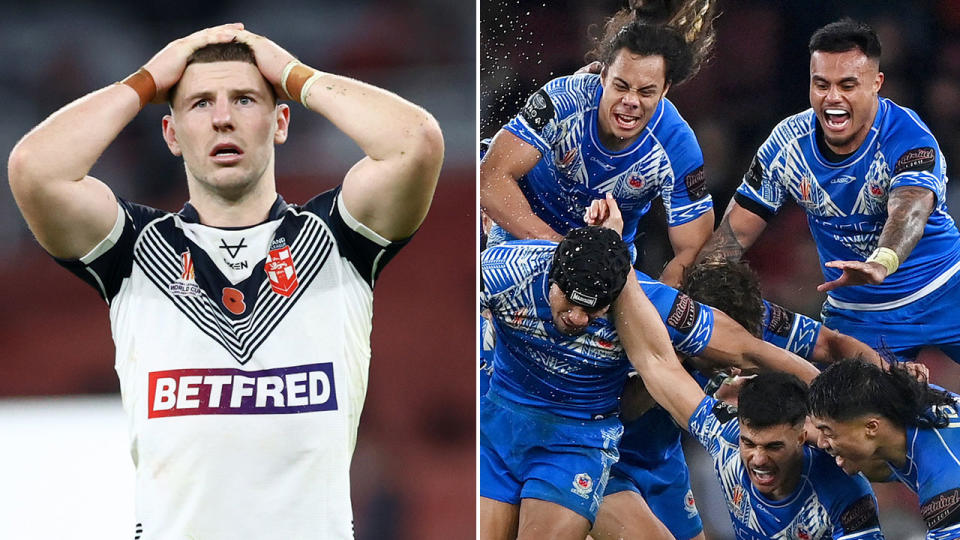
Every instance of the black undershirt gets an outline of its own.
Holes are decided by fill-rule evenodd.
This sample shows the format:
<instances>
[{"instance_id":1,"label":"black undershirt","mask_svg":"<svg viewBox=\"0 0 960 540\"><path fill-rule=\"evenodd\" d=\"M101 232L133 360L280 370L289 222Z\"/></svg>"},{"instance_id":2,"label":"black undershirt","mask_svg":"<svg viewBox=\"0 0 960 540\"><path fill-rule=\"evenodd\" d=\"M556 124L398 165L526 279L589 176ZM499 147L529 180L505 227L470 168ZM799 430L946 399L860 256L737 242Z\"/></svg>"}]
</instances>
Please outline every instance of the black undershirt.
<instances>
[{"instance_id":1,"label":"black undershirt","mask_svg":"<svg viewBox=\"0 0 960 540\"><path fill-rule=\"evenodd\" d=\"M847 154L838 154L831 150L824 139L823 133L823 129L819 121L815 121L815 137L818 149L822 156L829 161L833 163L839 163L847 159L854 154L856 150Z\"/></svg>"}]
</instances>

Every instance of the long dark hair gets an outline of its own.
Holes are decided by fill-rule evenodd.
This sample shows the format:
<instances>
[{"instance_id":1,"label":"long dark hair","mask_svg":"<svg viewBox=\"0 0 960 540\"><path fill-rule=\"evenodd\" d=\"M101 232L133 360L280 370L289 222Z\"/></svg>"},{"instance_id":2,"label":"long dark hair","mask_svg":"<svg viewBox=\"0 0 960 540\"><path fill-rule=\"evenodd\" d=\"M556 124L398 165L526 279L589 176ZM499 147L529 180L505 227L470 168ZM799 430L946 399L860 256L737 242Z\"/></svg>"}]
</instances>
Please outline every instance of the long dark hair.
<instances>
[{"instance_id":1,"label":"long dark hair","mask_svg":"<svg viewBox=\"0 0 960 540\"><path fill-rule=\"evenodd\" d=\"M815 416L831 418L835 420L845 421L869 414L878 414L902 426L913 426L922 428L945 427L949 421L945 413L938 407L947 405L955 407L955 403L950 393L930 387L924 379L919 380L912 374L895 362L882 369L858 358L843 360L832 364L813 380L810 387L810 413Z\"/></svg>"}]
</instances>

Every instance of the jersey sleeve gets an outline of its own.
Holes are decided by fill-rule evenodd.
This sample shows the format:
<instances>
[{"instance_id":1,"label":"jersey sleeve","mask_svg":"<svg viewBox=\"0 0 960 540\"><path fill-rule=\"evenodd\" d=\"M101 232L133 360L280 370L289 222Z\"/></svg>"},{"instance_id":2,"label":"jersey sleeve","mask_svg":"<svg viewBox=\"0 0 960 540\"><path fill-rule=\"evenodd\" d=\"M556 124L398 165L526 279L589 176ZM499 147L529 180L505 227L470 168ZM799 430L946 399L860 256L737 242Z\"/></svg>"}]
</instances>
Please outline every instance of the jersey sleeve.
<instances>
[{"instance_id":1,"label":"jersey sleeve","mask_svg":"<svg viewBox=\"0 0 960 540\"><path fill-rule=\"evenodd\" d=\"M66 259L54 258L56 262L90 285L109 303L118 294L123 280L131 275L133 264L133 250L136 240L143 229L150 221L166 214L165 212L118 198L117 216L113 227L106 237L89 252L78 259Z\"/></svg>"},{"instance_id":2,"label":"jersey sleeve","mask_svg":"<svg viewBox=\"0 0 960 540\"><path fill-rule=\"evenodd\" d=\"M689 419L688 430L714 458L726 447L738 445L740 432L736 407L725 402L716 399L710 396L705 396Z\"/></svg>"},{"instance_id":3,"label":"jersey sleeve","mask_svg":"<svg viewBox=\"0 0 960 540\"><path fill-rule=\"evenodd\" d=\"M882 540L884 537L880 529L877 501L867 480L860 475L843 479L854 485L848 496L840 499L838 504L833 505L831 520L834 525L832 538L836 540ZM836 484L835 489L840 488Z\"/></svg>"},{"instance_id":4,"label":"jersey sleeve","mask_svg":"<svg viewBox=\"0 0 960 540\"><path fill-rule=\"evenodd\" d=\"M764 312L763 340L776 346L789 351L809 361L813 355L822 325L822 323L804 315L792 312L767 300L763 300Z\"/></svg>"},{"instance_id":5,"label":"jersey sleeve","mask_svg":"<svg viewBox=\"0 0 960 540\"><path fill-rule=\"evenodd\" d=\"M712 308L697 302L687 295L636 270L637 277L644 292L658 312L667 329L668 334L675 349L689 356L697 356L705 349L712 336L714 325L714 316Z\"/></svg>"},{"instance_id":6,"label":"jersey sleeve","mask_svg":"<svg viewBox=\"0 0 960 540\"><path fill-rule=\"evenodd\" d=\"M668 226L672 227L684 224L698 218L713 208L713 203L706 184L703 155L692 129L678 117L681 122L671 134L667 151L673 173L673 182L665 182L661 195L666 212Z\"/></svg>"},{"instance_id":7,"label":"jersey sleeve","mask_svg":"<svg viewBox=\"0 0 960 540\"><path fill-rule=\"evenodd\" d=\"M329 227L336 241L340 253L353 265L368 284L372 287L384 266L407 244L412 237L398 241L390 241L355 219L346 208L340 195L342 189L338 187L313 198L304 205L304 209L320 217Z\"/></svg>"},{"instance_id":8,"label":"jersey sleeve","mask_svg":"<svg viewBox=\"0 0 960 540\"><path fill-rule=\"evenodd\" d=\"M766 220L770 218L778 212L782 206L785 198L785 191L777 173L778 167L783 165L777 162L783 156L782 145L787 135L784 131L789 132L789 125L787 120L775 128L773 132L761 146L754 157L735 194L734 198L739 205Z\"/></svg>"},{"instance_id":9,"label":"jersey sleeve","mask_svg":"<svg viewBox=\"0 0 960 540\"><path fill-rule=\"evenodd\" d=\"M890 158L897 160L892 165L890 190L907 186L924 187L934 192L938 204L946 200L946 175L942 173L944 165L941 151L934 137L913 111L906 110L907 114L914 124L905 126L901 134L899 129L895 136L890 137Z\"/></svg>"},{"instance_id":10,"label":"jersey sleeve","mask_svg":"<svg viewBox=\"0 0 960 540\"><path fill-rule=\"evenodd\" d=\"M529 97L518 115L505 125L504 129L536 148L543 155L548 154L553 144L557 142L563 134L560 125L562 119L575 111L577 101L569 95L571 91L577 91L581 88L584 77L598 77L595 75L582 75L570 77L562 77L551 81Z\"/></svg>"}]
</instances>

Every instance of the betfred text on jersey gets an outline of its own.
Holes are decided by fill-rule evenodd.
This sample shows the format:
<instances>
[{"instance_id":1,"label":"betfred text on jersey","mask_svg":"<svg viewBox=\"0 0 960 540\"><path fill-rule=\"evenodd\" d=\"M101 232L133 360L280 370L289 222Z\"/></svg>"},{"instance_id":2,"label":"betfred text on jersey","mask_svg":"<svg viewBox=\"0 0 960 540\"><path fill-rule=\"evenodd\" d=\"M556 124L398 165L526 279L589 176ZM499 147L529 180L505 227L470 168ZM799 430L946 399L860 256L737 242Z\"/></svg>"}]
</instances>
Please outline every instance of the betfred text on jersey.
<instances>
[{"instance_id":1,"label":"betfred text on jersey","mask_svg":"<svg viewBox=\"0 0 960 540\"><path fill-rule=\"evenodd\" d=\"M174 416L226 414L285 414L332 410L337 409L337 403L332 362L257 371L245 371L237 369L186 369L151 372L148 380L149 402L148 419Z\"/></svg>"}]
</instances>

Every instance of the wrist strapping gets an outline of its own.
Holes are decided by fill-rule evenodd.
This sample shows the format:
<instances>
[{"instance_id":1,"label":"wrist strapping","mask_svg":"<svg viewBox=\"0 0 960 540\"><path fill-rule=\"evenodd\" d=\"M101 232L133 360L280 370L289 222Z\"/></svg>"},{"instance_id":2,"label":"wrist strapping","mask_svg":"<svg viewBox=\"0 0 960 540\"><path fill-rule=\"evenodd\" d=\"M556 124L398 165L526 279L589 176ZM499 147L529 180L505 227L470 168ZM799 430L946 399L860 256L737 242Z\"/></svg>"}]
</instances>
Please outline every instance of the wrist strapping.
<instances>
[{"instance_id":1,"label":"wrist strapping","mask_svg":"<svg viewBox=\"0 0 960 540\"><path fill-rule=\"evenodd\" d=\"M306 107L309 108L306 102L306 99L312 86L324 72L310 68L296 60L293 60L284 67L281 79L281 85L288 98L292 100L297 100Z\"/></svg>"},{"instance_id":2,"label":"wrist strapping","mask_svg":"<svg viewBox=\"0 0 960 540\"><path fill-rule=\"evenodd\" d=\"M129 86L138 94L141 108L152 101L156 97L157 91L157 86L151 74L143 66L139 70L120 81L116 84L123 84Z\"/></svg>"},{"instance_id":3,"label":"wrist strapping","mask_svg":"<svg viewBox=\"0 0 960 540\"><path fill-rule=\"evenodd\" d=\"M875 262L883 266L887 269L887 274L888 276L896 272L900 264L898 256L892 249L884 247L879 247L867 258L866 262Z\"/></svg>"}]
</instances>

